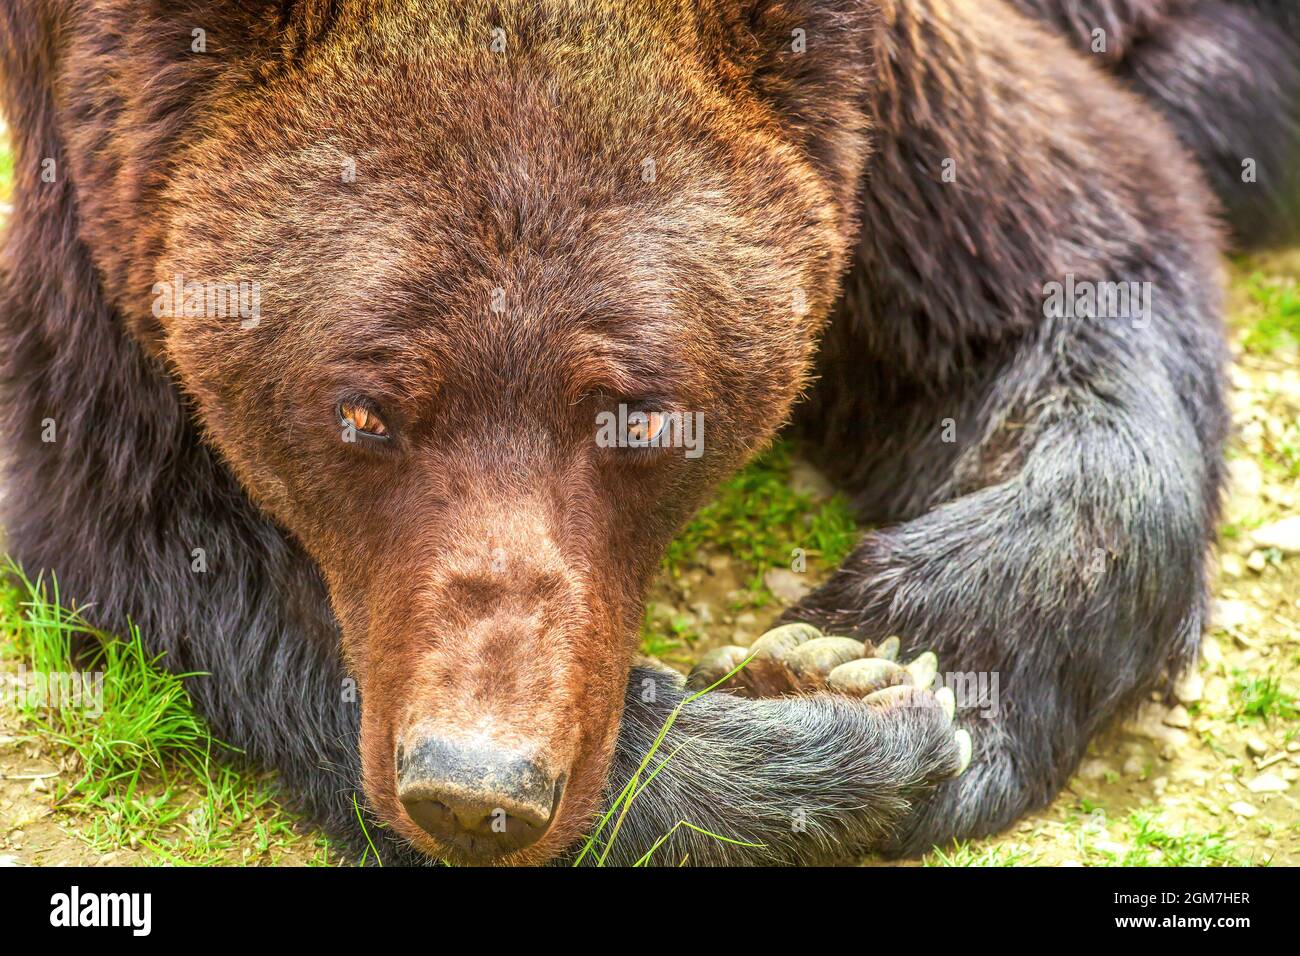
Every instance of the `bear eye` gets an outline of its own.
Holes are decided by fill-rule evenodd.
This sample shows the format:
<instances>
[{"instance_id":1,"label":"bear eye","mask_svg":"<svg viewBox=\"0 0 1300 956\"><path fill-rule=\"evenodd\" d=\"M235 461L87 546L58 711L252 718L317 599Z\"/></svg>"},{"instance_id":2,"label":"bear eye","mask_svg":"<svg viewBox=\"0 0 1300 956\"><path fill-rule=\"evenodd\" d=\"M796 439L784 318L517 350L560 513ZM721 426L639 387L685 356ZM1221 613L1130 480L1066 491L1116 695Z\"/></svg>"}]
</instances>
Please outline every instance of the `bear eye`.
<instances>
[{"instance_id":1,"label":"bear eye","mask_svg":"<svg viewBox=\"0 0 1300 956\"><path fill-rule=\"evenodd\" d=\"M660 440L666 432L669 420L668 415L662 412L652 411L639 411L629 414L627 424L627 439L629 447L650 447Z\"/></svg>"},{"instance_id":2,"label":"bear eye","mask_svg":"<svg viewBox=\"0 0 1300 956\"><path fill-rule=\"evenodd\" d=\"M345 401L339 403L338 410L339 421L344 427L344 440L350 440L349 435L360 435L370 439L387 440L389 436L387 427L376 411L360 403Z\"/></svg>"}]
</instances>

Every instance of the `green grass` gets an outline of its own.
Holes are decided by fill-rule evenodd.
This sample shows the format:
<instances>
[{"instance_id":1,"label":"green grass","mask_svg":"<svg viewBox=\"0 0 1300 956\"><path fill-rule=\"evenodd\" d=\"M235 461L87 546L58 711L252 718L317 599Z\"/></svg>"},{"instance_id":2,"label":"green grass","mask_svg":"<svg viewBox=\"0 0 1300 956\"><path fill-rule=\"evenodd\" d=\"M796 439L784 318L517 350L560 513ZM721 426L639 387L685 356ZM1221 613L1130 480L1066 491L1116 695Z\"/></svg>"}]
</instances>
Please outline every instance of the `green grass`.
<instances>
[{"instance_id":1,"label":"green grass","mask_svg":"<svg viewBox=\"0 0 1300 956\"><path fill-rule=\"evenodd\" d=\"M1267 865L1269 860L1250 860L1242 855L1242 850L1233 844L1222 829L1209 832L1172 831L1154 807L1135 810L1125 819L1108 823L1104 809L1087 799L1081 799L1075 811L1070 812L1062 824L1073 839L1075 859L1087 866L1153 867L1162 866L1194 867ZM923 861L926 866L959 867L998 867L1042 865L1042 859L1031 850L965 840L945 849L934 849ZM1034 834L1026 834L1025 840L1034 840Z\"/></svg>"},{"instance_id":2,"label":"green grass","mask_svg":"<svg viewBox=\"0 0 1300 956\"><path fill-rule=\"evenodd\" d=\"M1026 850L994 845L978 846L969 841L956 841L947 849L935 849L922 860L925 867L1002 867L1031 866L1039 863L1039 857Z\"/></svg>"},{"instance_id":3,"label":"green grass","mask_svg":"<svg viewBox=\"0 0 1300 956\"><path fill-rule=\"evenodd\" d=\"M1129 818L1131 848L1117 864L1124 866L1174 866L1178 867L1245 866L1251 864L1239 856L1239 850L1228 841L1223 830L1206 833L1173 833L1164 828L1157 813L1149 811L1135 811Z\"/></svg>"},{"instance_id":4,"label":"green grass","mask_svg":"<svg viewBox=\"0 0 1300 956\"><path fill-rule=\"evenodd\" d=\"M663 560L663 569L674 578L706 548L727 555L745 567L751 606L762 606L771 598L761 579L769 568L790 567L800 549L810 568L815 560L828 568L837 565L850 551L860 534L846 501L839 495L824 503L815 503L809 495L794 491L789 484L792 465L792 451L789 443L782 440L721 486L711 503L705 506L671 543Z\"/></svg>"},{"instance_id":5,"label":"green grass","mask_svg":"<svg viewBox=\"0 0 1300 956\"><path fill-rule=\"evenodd\" d=\"M124 641L90 628L76 611L63 608L55 582L48 597L44 584L32 581L11 564L5 570L14 575L19 596L18 613L1 624L18 637L18 648L35 673L97 675L102 681L103 713L96 713L100 705L47 707L37 700L20 700L20 711L51 740L74 751L83 775L71 788L86 798L97 799L119 788L134 789L147 769L162 771L173 764L198 772L209 762L214 743L192 706L183 684L184 675L173 675L161 669L158 658L148 658L136 630ZM74 640L85 639L83 653L74 657Z\"/></svg>"},{"instance_id":6,"label":"green grass","mask_svg":"<svg viewBox=\"0 0 1300 956\"><path fill-rule=\"evenodd\" d=\"M90 627L77 610L63 607L56 582L32 581L11 562L0 568L0 624L9 654L21 658L28 675L66 675L60 686L80 689L82 696L52 700L40 692L18 695L17 708L22 720L73 767L73 779L55 778L55 804L63 813L76 815L75 832L98 853L126 847L143 852L150 862L204 864L235 862L301 842L290 817L275 804L269 782L246 773L228 759L237 754L211 736L184 687L188 674L171 674L146 652L136 628L124 640ZM328 857L328 846L319 840L316 847Z\"/></svg>"},{"instance_id":7,"label":"green grass","mask_svg":"<svg viewBox=\"0 0 1300 956\"><path fill-rule=\"evenodd\" d=\"M781 567L803 570L834 568L847 556L861 534L846 500L838 494L823 502L790 488L794 452L789 441L779 441L740 472L720 486L714 497L672 541L662 561L661 572L673 581L706 556L722 554L733 561L741 572L743 591L729 610L741 611L766 607L775 600L762 579L769 569ZM688 616L656 620L654 609L649 607L641 629L640 651L674 665L688 665L696 655L695 647L703 636Z\"/></svg>"},{"instance_id":8,"label":"green grass","mask_svg":"<svg viewBox=\"0 0 1300 956\"><path fill-rule=\"evenodd\" d=\"M1283 348L1295 348L1300 346L1300 292L1293 281L1267 278L1263 273L1255 272L1245 279L1245 287L1252 300L1260 307L1262 314L1246 332L1242 344L1248 351L1265 354Z\"/></svg>"},{"instance_id":9,"label":"green grass","mask_svg":"<svg viewBox=\"0 0 1300 956\"><path fill-rule=\"evenodd\" d=\"M653 620L651 612L648 608L642 624L640 646L643 654L666 660L678 660L684 652L688 652L701 637L689 620L681 616L675 617L665 624Z\"/></svg>"},{"instance_id":10,"label":"green grass","mask_svg":"<svg viewBox=\"0 0 1300 956\"><path fill-rule=\"evenodd\" d=\"M1266 464L1287 477L1300 479L1300 424L1293 424L1284 429L1281 435L1272 442L1271 454L1266 460Z\"/></svg>"},{"instance_id":11,"label":"green grass","mask_svg":"<svg viewBox=\"0 0 1300 956\"><path fill-rule=\"evenodd\" d=\"M1233 675L1234 681L1233 690L1237 701L1235 715L1239 723L1257 721L1264 721L1274 718L1289 720L1300 718L1300 701L1284 688L1280 678L1270 673L1260 677L1234 668Z\"/></svg>"}]
</instances>

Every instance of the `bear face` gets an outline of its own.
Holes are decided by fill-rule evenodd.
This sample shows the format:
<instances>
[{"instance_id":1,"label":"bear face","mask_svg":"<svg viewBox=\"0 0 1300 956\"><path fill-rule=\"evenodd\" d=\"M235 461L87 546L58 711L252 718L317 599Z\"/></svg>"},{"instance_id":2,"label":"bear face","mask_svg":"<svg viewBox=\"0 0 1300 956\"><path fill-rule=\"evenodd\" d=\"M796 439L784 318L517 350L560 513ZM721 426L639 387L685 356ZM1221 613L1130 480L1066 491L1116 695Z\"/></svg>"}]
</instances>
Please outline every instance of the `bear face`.
<instances>
[{"instance_id":1,"label":"bear face","mask_svg":"<svg viewBox=\"0 0 1300 956\"><path fill-rule=\"evenodd\" d=\"M601 44L572 42L597 23L581 3L541 21L527 3L491 17L425 9L416 21L399 4L339 22L290 69L221 102L214 121L173 160L154 254L137 267L151 295L128 306L128 323L170 364L206 433L256 502L290 530L320 567L343 633L343 652L361 688L363 777L370 802L395 830L425 852L448 859L526 862L548 859L583 833L604 787L647 587L669 538L713 484L771 437L800 391L819 327L835 294L849 230L816 163L782 131L775 108L720 65L702 83L700 61L717 57L700 19L600 12ZM185 301L185 285L251 289L242 313ZM493 50L494 29L504 31L505 52ZM649 437L672 447L634 447Z\"/></svg>"}]
</instances>

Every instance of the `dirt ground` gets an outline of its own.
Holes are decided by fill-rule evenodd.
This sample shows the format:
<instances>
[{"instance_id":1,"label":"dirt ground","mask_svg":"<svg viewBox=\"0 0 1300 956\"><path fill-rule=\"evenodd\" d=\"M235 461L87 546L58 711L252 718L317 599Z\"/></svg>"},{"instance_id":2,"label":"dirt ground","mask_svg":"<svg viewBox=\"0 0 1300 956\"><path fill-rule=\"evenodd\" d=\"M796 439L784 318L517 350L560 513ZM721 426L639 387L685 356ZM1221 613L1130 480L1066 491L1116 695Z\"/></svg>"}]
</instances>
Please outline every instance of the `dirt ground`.
<instances>
[{"instance_id":1,"label":"dirt ground","mask_svg":"<svg viewBox=\"0 0 1300 956\"><path fill-rule=\"evenodd\" d=\"M1300 532L1284 518L1300 524L1300 353L1294 340L1261 340L1258 330L1270 320L1267 289L1297 289L1300 250L1235 263L1231 310L1237 355L1232 375L1237 433L1231 453L1233 488L1224 521L1213 620L1197 670L1180 683L1175 707L1153 701L1137 718L1093 745L1077 776L1053 804L999 837L932 853L925 862L940 865L1261 865L1300 864L1300 704ZM23 722L6 696L0 694L0 865L180 863L278 865L342 862L325 840L276 806L264 779L247 777L217 803L184 778L153 781L116 807L73 810L55 799L77 775L74 757ZM827 571L811 564L805 575L769 571L763 591L773 599L755 609L746 566L706 543L655 586L649 612L649 648L680 668L704 650L722 643L750 643L781 610ZM831 493L813 470L796 462L790 482L816 502ZM11 650L0 653L0 683L23 666Z\"/></svg>"}]
</instances>

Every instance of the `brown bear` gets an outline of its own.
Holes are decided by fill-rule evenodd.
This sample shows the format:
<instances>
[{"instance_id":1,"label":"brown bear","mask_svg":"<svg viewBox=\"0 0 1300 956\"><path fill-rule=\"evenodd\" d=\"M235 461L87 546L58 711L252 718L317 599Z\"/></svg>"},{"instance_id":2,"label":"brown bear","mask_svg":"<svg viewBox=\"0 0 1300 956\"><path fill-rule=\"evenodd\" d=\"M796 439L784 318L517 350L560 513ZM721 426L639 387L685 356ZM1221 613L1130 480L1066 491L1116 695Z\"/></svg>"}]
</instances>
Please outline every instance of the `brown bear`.
<instances>
[{"instance_id":1,"label":"brown bear","mask_svg":"<svg viewBox=\"0 0 1300 956\"><path fill-rule=\"evenodd\" d=\"M1193 659L1205 617L1206 560L1223 480L1224 405L1218 225L1200 172L1153 106L1005 0L265 0L11 0L0 7L0 80L16 153L16 193L0 266L7 547L30 569L51 569L102 626L136 625L172 668L207 673L190 685L214 732L278 772L309 813L358 846L353 797L362 789L388 859L526 863L571 859L603 807L640 766L671 714L653 779L602 853L606 862L636 861L671 830L654 861L794 863L903 852L997 829L1051 798L1073 771L1090 737ZM877 527L829 581L787 616L866 643L822 642L804 626L765 639L752 677L689 701L681 678L635 661L644 596L668 540L717 483L761 449L789 418ZM996 677L998 696L953 694L952 675ZM705 423L698 455L669 440L686 420ZM600 440L610 416L627 426L616 441ZM894 634L911 669L890 662Z\"/></svg>"}]
</instances>

